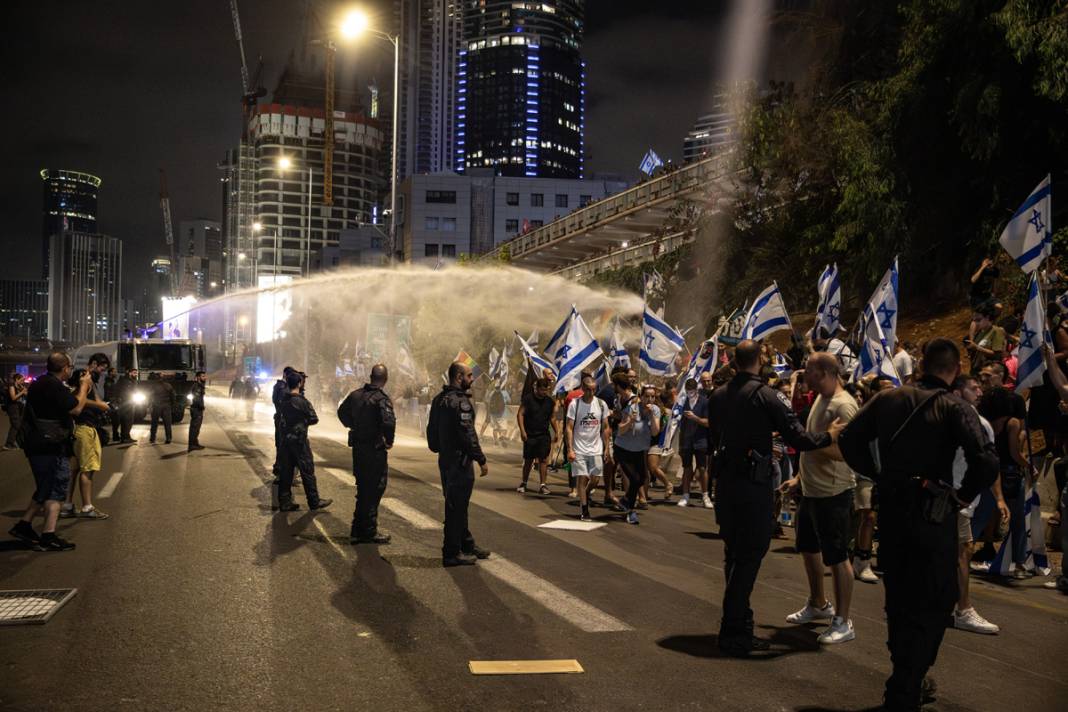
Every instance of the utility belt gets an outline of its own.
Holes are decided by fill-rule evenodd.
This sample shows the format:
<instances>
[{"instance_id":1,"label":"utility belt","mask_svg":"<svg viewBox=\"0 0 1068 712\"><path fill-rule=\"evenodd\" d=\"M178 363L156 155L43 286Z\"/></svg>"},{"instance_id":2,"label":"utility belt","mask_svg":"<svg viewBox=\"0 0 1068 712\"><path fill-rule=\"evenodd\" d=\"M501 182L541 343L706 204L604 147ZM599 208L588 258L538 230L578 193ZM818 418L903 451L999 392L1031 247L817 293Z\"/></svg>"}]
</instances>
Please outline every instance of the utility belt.
<instances>
[{"instance_id":1,"label":"utility belt","mask_svg":"<svg viewBox=\"0 0 1068 712\"><path fill-rule=\"evenodd\" d=\"M931 524L941 524L950 519L954 520L960 509L952 487L940 480L930 479L920 475L890 480L884 477L879 484L883 502L896 501L903 509L906 517L914 521L918 520Z\"/></svg>"},{"instance_id":2,"label":"utility belt","mask_svg":"<svg viewBox=\"0 0 1068 712\"><path fill-rule=\"evenodd\" d=\"M349 430L348 437L348 443L349 447L359 450L386 450L385 445L381 438L374 440L359 439L356 430Z\"/></svg>"},{"instance_id":3,"label":"utility belt","mask_svg":"<svg viewBox=\"0 0 1068 712\"><path fill-rule=\"evenodd\" d=\"M770 485L773 477L773 458L770 454L765 456L754 449L741 450L724 447L720 447L713 451L713 461L717 474L721 473L738 476L761 485Z\"/></svg>"}]
</instances>

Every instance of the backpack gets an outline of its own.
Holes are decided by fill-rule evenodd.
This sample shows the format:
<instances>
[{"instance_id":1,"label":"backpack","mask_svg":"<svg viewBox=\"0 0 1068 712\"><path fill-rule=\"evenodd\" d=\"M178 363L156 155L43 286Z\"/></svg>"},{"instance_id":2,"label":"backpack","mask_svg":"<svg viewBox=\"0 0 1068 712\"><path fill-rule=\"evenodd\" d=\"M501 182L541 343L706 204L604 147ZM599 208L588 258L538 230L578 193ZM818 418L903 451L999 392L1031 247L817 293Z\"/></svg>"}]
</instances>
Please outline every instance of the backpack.
<instances>
[{"instance_id":1,"label":"backpack","mask_svg":"<svg viewBox=\"0 0 1068 712\"><path fill-rule=\"evenodd\" d=\"M440 416L439 412L441 407L440 403L442 396L440 395L433 399L431 406L426 429L426 438L428 447L431 452L436 453L440 453L440 444L438 428L438 420Z\"/></svg>"}]
</instances>

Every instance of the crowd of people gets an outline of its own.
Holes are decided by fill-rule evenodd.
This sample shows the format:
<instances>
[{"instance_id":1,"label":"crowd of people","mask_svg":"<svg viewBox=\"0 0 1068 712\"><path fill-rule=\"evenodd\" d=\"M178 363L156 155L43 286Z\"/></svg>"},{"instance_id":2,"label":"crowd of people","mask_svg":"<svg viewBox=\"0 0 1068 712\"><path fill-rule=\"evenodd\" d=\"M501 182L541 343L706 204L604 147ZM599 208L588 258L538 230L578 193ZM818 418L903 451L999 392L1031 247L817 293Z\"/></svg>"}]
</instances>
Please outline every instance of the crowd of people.
<instances>
[{"instance_id":1,"label":"crowd of people","mask_svg":"<svg viewBox=\"0 0 1068 712\"><path fill-rule=\"evenodd\" d=\"M3 389L10 426L4 450L21 448L26 454L34 479L34 491L23 515L8 534L39 552L74 550L76 544L56 534L58 519L105 520L110 516L96 506L93 497L93 480L103 468L103 448L108 445L129 445L137 442L131 436L132 425L141 415L150 417L150 443L156 443L159 423L163 424L166 445L172 442L172 416L177 404L174 388L155 371L142 383L136 368L118 377L105 353L91 354L86 367L75 369L68 354L56 351L47 358L46 373L29 383L23 375L15 373ZM187 450L202 450L198 437L203 415L206 375L198 371L189 398L190 423ZM43 521L39 533L32 524L39 515Z\"/></svg>"}]
</instances>

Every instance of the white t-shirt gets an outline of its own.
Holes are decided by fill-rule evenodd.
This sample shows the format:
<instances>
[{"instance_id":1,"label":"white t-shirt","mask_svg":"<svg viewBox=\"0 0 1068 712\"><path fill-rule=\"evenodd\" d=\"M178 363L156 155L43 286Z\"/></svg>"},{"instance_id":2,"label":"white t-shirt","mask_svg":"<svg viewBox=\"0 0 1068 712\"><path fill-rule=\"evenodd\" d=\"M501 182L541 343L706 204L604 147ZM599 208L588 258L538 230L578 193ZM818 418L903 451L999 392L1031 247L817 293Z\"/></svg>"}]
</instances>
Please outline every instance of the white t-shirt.
<instances>
[{"instance_id":1,"label":"white t-shirt","mask_svg":"<svg viewBox=\"0 0 1068 712\"><path fill-rule=\"evenodd\" d=\"M962 448L958 448L956 452L952 468L953 476L953 485L954 489L959 489L962 484L967 465ZM994 443L995 435L991 425L987 419L982 416L977 414L980 422L989 441ZM979 495L965 508L961 510L961 514L971 519L982 495Z\"/></svg>"},{"instance_id":2,"label":"white t-shirt","mask_svg":"<svg viewBox=\"0 0 1068 712\"><path fill-rule=\"evenodd\" d=\"M893 356L892 362L897 371L899 376L904 380L913 374L914 368L914 361L912 356L904 349Z\"/></svg>"},{"instance_id":3,"label":"white t-shirt","mask_svg":"<svg viewBox=\"0 0 1068 712\"><path fill-rule=\"evenodd\" d=\"M576 455L591 456L603 456L603 445L602 432L609 413L607 405L599 398L595 396L591 402L587 403L581 398L574 399L568 406L566 417L573 422L573 439L572 446Z\"/></svg>"}]
</instances>

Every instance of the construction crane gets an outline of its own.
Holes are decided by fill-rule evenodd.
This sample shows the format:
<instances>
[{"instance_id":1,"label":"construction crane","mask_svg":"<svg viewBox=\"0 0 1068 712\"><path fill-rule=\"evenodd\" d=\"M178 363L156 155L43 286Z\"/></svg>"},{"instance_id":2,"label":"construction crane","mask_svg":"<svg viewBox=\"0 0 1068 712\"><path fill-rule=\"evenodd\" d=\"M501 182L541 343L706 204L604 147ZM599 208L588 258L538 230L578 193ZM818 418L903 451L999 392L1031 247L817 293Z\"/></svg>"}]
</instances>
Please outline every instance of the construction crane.
<instances>
[{"instance_id":1,"label":"construction crane","mask_svg":"<svg viewBox=\"0 0 1068 712\"><path fill-rule=\"evenodd\" d=\"M266 95L266 89L258 85L263 67L262 55L259 59L256 75L250 79L243 42L243 38L238 8L236 0L229 0L230 7L236 42L238 47L241 64L242 94L243 113L242 138L246 140L247 136L249 119L253 108L256 104L258 99Z\"/></svg>"},{"instance_id":2,"label":"construction crane","mask_svg":"<svg viewBox=\"0 0 1068 712\"><path fill-rule=\"evenodd\" d=\"M173 297L178 295L178 279L177 270L178 266L177 253L177 247L175 243L169 195L167 191L165 173L160 168L160 204L163 216L164 232L165 239L170 251L171 266L170 273L171 291Z\"/></svg>"}]
</instances>

